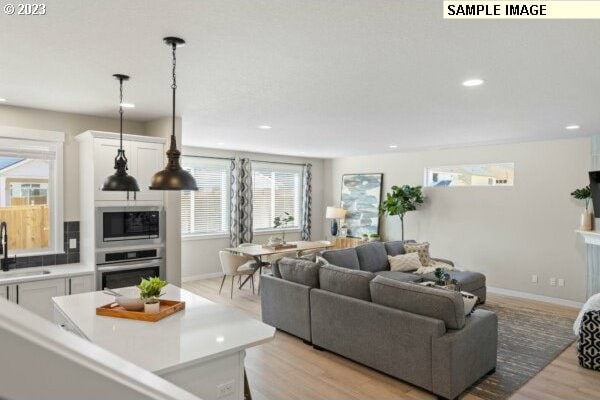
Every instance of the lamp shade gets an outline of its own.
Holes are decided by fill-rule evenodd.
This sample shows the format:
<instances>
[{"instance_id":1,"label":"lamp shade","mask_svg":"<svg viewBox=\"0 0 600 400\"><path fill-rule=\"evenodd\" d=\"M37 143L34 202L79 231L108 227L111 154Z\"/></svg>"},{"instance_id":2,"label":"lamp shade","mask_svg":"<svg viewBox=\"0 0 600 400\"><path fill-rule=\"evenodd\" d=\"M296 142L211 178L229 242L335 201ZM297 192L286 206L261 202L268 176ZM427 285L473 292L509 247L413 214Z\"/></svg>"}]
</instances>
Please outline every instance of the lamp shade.
<instances>
[{"instance_id":1,"label":"lamp shade","mask_svg":"<svg viewBox=\"0 0 600 400\"><path fill-rule=\"evenodd\" d=\"M342 208L329 206L326 209L326 219L342 219L346 217L346 210Z\"/></svg>"}]
</instances>

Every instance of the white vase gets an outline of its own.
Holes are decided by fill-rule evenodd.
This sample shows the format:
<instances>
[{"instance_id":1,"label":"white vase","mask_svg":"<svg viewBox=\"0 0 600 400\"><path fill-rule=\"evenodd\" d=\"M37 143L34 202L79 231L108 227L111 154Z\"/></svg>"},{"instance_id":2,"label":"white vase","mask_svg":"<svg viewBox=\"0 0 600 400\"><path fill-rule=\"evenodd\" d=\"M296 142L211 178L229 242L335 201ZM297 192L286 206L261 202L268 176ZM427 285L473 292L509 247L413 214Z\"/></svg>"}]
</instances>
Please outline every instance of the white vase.
<instances>
[{"instance_id":1,"label":"white vase","mask_svg":"<svg viewBox=\"0 0 600 400\"><path fill-rule=\"evenodd\" d=\"M155 302L157 303L145 303L144 306L144 312L151 314L155 314L159 312L160 308L160 302Z\"/></svg>"},{"instance_id":2,"label":"white vase","mask_svg":"<svg viewBox=\"0 0 600 400\"><path fill-rule=\"evenodd\" d=\"M589 211L587 209L582 212L580 220L580 227L579 229L583 231L591 231L593 228L593 214Z\"/></svg>"}]
</instances>

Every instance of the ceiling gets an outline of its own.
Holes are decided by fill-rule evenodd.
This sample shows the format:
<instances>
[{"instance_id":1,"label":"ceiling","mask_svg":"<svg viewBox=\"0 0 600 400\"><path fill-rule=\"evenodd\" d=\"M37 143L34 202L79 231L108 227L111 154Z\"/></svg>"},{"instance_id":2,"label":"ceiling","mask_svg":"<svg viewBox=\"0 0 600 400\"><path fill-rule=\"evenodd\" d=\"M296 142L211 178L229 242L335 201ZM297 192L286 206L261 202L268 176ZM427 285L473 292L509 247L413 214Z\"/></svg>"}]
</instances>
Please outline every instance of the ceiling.
<instances>
[{"instance_id":1,"label":"ceiling","mask_svg":"<svg viewBox=\"0 0 600 400\"><path fill-rule=\"evenodd\" d=\"M600 24L596 21L488 21L442 20L442 0L143 0L82 2L76 0L46 1L47 16L0 16L0 96L9 100L4 104L116 117L117 83L110 75L123 72L133 77L125 86L126 101L136 103L136 109L126 111L126 119L149 120L170 114L170 49L160 41L166 35L180 35L189 43L178 51L178 113L183 119L184 143L188 145L305 156L332 157L419 149L559 138L600 133ZM473 77L485 79L485 85L466 89L460 82ZM580 124L581 130L567 132L565 125ZM271 125L271 130L258 129L258 125Z\"/></svg>"}]
</instances>

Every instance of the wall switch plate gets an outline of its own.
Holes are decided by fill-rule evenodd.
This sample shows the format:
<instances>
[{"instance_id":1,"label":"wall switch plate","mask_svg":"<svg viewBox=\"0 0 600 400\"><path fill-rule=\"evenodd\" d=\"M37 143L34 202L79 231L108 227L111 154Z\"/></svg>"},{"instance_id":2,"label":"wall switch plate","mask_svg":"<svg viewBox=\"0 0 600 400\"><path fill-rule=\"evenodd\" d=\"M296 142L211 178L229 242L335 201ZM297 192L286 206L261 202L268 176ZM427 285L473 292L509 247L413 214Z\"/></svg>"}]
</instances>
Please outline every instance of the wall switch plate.
<instances>
[{"instance_id":1,"label":"wall switch plate","mask_svg":"<svg viewBox=\"0 0 600 400\"><path fill-rule=\"evenodd\" d=\"M76 249L77 247L77 240L76 238L73 238L69 239L69 248L72 249Z\"/></svg>"},{"instance_id":2,"label":"wall switch plate","mask_svg":"<svg viewBox=\"0 0 600 400\"><path fill-rule=\"evenodd\" d=\"M531 277L531 282L534 283L538 283L538 275L534 274Z\"/></svg>"},{"instance_id":3,"label":"wall switch plate","mask_svg":"<svg viewBox=\"0 0 600 400\"><path fill-rule=\"evenodd\" d=\"M232 380L221 384L217 386L218 392L218 398L225 397L233 394L234 393L234 389L235 381Z\"/></svg>"},{"instance_id":4,"label":"wall switch plate","mask_svg":"<svg viewBox=\"0 0 600 400\"><path fill-rule=\"evenodd\" d=\"M565 286L565 282L564 279L560 278L558 280L558 285L559 287L563 287Z\"/></svg>"},{"instance_id":5,"label":"wall switch plate","mask_svg":"<svg viewBox=\"0 0 600 400\"><path fill-rule=\"evenodd\" d=\"M550 279L550 285L552 286L556 286L556 279L557 278L553 277L551 278Z\"/></svg>"}]
</instances>

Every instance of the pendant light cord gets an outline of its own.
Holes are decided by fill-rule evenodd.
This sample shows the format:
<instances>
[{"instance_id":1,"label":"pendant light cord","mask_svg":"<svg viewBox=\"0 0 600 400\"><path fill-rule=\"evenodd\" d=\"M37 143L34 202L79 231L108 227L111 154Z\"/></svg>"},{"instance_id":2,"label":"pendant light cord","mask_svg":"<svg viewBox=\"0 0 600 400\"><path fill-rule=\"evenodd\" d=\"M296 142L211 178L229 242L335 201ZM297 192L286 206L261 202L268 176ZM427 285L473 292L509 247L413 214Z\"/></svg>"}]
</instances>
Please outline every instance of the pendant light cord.
<instances>
[{"instance_id":1,"label":"pendant light cord","mask_svg":"<svg viewBox=\"0 0 600 400\"><path fill-rule=\"evenodd\" d=\"M175 134L176 108L176 90L177 86L176 81L176 47L177 47L176 43L172 43L172 86L171 84L172 91L172 137L175 138Z\"/></svg>"},{"instance_id":2,"label":"pendant light cord","mask_svg":"<svg viewBox=\"0 0 600 400\"><path fill-rule=\"evenodd\" d=\"M120 100L119 104L120 124L120 149L122 152L123 148L123 105L122 107L123 101L123 78L119 78L120 86Z\"/></svg>"}]
</instances>

